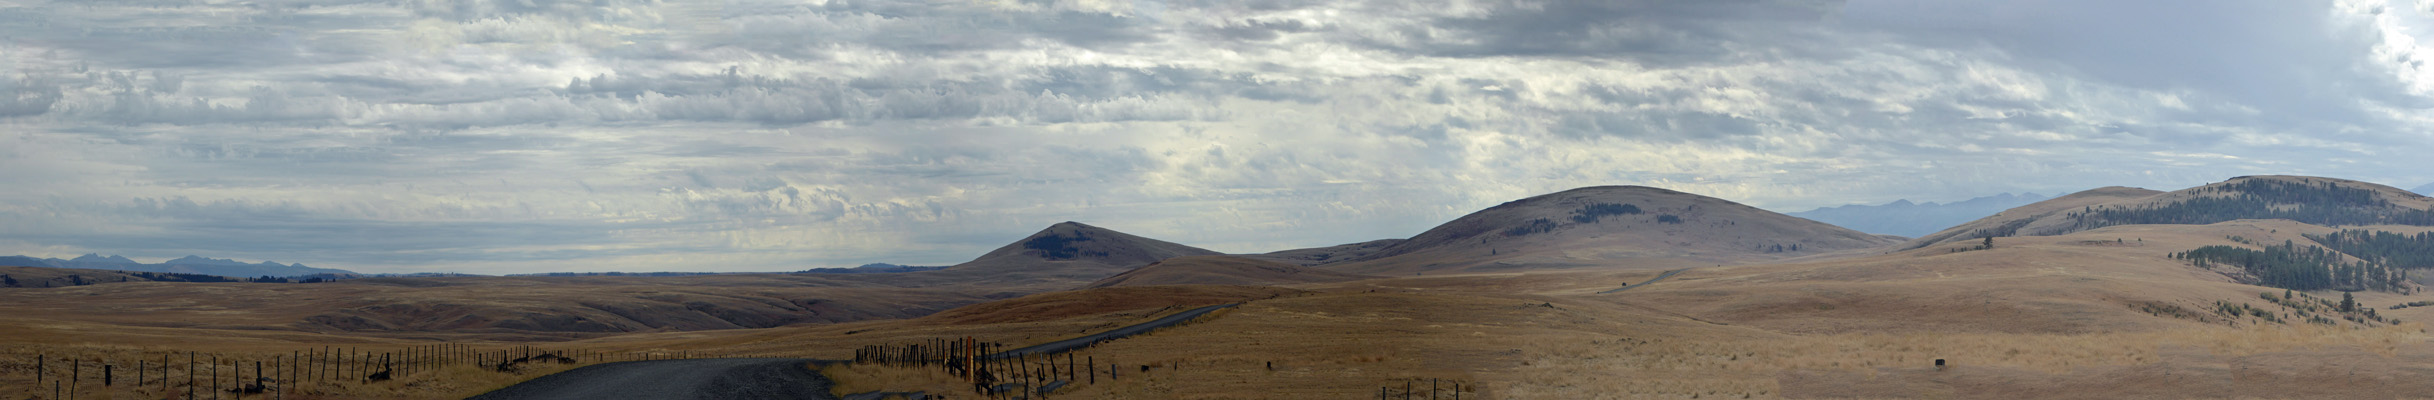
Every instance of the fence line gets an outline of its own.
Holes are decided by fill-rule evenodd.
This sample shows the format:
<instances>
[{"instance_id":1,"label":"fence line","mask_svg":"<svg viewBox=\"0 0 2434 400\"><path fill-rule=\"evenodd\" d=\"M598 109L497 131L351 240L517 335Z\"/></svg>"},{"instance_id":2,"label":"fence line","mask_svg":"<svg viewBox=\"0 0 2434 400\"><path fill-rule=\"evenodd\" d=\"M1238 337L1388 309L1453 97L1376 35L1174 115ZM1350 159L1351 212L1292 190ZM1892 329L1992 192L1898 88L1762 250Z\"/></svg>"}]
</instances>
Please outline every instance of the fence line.
<instances>
[{"instance_id":1,"label":"fence line","mask_svg":"<svg viewBox=\"0 0 2434 400\"><path fill-rule=\"evenodd\" d=\"M704 357L709 355L683 350L604 351L589 349L558 349L527 345L487 346L456 343L363 347L328 345L248 352L213 352L69 346L0 346L0 399L69 400L80 398L256 399L283 400L290 394L343 395L377 383L412 379L441 381L458 378L447 371L456 368L521 374L543 365L573 365ZM183 363L174 358L184 352Z\"/></svg>"}]
</instances>

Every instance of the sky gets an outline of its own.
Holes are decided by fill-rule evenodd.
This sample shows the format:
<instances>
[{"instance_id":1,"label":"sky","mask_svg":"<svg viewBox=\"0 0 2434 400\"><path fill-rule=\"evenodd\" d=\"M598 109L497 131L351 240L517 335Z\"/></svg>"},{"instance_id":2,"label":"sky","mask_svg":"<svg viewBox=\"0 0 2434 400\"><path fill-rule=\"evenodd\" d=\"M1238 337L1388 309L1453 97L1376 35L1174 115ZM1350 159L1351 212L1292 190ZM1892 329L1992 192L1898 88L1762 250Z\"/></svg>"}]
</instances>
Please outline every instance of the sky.
<instances>
[{"instance_id":1,"label":"sky","mask_svg":"<svg viewBox=\"0 0 2434 400\"><path fill-rule=\"evenodd\" d=\"M2434 4L2406 1L1997 1L1989 0L1533 1L1240 1L277 0L0 1L0 253L53 257L118 253L146 261L189 255L301 263L369 272L771 271L870 264L952 265L1065 220L1226 252L1260 252L1409 236L1465 213L1528 196L1593 185L1647 185L1703 194L1779 211L1898 200L1949 201L2007 192L2065 193L2108 185L2173 190L2255 173L2331 176L2412 188L2434 181L2434 72L2419 38L2434 38Z\"/></svg>"}]
</instances>

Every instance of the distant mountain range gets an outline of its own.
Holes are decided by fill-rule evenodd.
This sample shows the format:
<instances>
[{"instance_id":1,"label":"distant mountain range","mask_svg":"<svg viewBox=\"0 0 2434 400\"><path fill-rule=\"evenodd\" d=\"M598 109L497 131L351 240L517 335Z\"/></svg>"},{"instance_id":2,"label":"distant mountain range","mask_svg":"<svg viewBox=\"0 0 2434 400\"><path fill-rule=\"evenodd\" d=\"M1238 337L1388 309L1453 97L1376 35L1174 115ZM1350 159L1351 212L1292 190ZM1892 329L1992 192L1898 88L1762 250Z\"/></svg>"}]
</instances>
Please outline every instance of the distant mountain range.
<instances>
[{"instance_id":1,"label":"distant mountain range","mask_svg":"<svg viewBox=\"0 0 2434 400\"><path fill-rule=\"evenodd\" d=\"M2423 195L2434 196L2434 183L2430 183L2411 190L2414 192Z\"/></svg>"},{"instance_id":2,"label":"distant mountain range","mask_svg":"<svg viewBox=\"0 0 2434 400\"><path fill-rule=\"evenodd\" d=\"M1930 234L2006 210L2044 200L2049 197L2033 193L2015 195L2006 193L1949 203L1915 203L1908 200L1900 200L1880 205L1847 205L1786 214L1873 234L1892 235L1913 238Z\"/></svg>"},{"instance_id":3,"label":"distant mountain range","mask_svg":"<svg viewBox=\"0 0 2434 400\"><path fill-rule=\"evenodd\" d=\"M18 266L90 269L213 275L236 277L255 277L266 276L287 277L321 275L362 275L348 270L309 267L299 263L284 264L268 261L257 263L246 263L228 259L214 259L191 255L154 264L146 264L117 255L103 256L96 254L87 254L73 259L37 258L19 255L0 257L0 266Z\"/></svg>"}]
</instances>

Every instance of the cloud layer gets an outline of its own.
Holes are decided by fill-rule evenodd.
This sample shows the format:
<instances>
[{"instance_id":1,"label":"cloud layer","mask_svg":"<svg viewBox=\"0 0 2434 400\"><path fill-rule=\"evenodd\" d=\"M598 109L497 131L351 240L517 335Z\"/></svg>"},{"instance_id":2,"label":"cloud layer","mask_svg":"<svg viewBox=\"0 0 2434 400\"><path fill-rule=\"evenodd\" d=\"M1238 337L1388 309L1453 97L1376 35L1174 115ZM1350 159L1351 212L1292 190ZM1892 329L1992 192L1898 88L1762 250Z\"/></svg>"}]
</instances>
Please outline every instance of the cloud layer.
<instances>
[{"instance_id":1,"label":"cloud layer","mask_svg":"<svg viewBox=\"0 0 2434 400\"><path fill-rule=\"evenodd\" d=\"M1951 200L1998 192L2062 192L2109 185L2178 188L2250 173L2330 175L2410 187L2434 179L2414 155L2434 152L2434 77L2416 40L2434 26L2434 11L2411 1L2249 1L2151 5L2096 1L1292 1L777 2L751 0L90 2L0 1L0 172L0 253L183 255L289 260L368 271L779 270L875 263L953 264L1057 221L1072 220L1223 251L1256 252L1401 236L1498 202L1590 184L1665 186L1785 211L1896 199Z\"/></svg>"}]
</instances>

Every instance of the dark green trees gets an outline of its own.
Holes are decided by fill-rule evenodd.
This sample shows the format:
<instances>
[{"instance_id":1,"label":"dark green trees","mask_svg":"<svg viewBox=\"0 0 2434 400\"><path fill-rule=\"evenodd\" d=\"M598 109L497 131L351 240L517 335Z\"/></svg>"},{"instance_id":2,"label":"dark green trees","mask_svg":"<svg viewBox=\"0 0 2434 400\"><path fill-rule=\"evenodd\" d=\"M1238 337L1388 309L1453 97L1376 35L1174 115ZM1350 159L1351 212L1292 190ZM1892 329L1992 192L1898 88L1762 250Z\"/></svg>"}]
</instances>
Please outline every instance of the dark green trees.
<instances>
[{"instance_id":1,"label":"dark green trees","mask_svg":"<svg viewBox=\"0 0 2434 400\"><path fill-rule=\"evenodd\" d=\"M2313 246L2301 247L2291 243L2267 246L2262 251L2232 246L2208 246L2178 254L2174 258L2186 260L2201 267L2210 268L2219 265L2238 267L2260 285L2290 289L2307 290L2335 289L2356 290L2399 290L2406 276L2402 271L2366 262L2344 262L2341 254Z\"/></svg>"}]
</instances>

